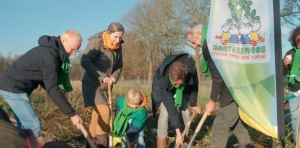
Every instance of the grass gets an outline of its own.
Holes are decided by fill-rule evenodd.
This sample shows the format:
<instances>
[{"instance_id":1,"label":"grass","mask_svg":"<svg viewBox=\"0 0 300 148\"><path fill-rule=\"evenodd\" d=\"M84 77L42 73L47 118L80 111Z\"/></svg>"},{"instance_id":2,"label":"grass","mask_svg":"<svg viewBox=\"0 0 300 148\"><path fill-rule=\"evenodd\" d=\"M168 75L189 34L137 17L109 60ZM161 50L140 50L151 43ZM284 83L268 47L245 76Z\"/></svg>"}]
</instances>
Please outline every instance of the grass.
<instances>
[{"instance_id":1,"label":"grass","mask_svg":"<svg viewBox=\"0 0 300 148\"><path fill-rule=\"evenodd\" d=\"M42 147L49 148L58 147L64 147L85 148L85 141L81 132L72 124L70 119L67 116L63 115L56 105L48 97L45 91L41 89L36 89L31 96L32 105L40 119L42 126L42 134L49 142ZM115 85L112 93L114 99L118 98L122 95L125 95L129 89L133 88L141 90L147 94L149 102L147 108L149 112L149 117L147 123L156 123L154 124L147 124L145 130L145 140L147 148L153 148L156 144L156 135L150 131L154 128L157 128L157 123L158 117L152 117L151 108L151 98L150 100L151 85L141 85L137 83L131 82L130 83L126 82L124 83L120 82L119 84ZM72 83L74 90L66 95L70 103L83 120L87 130L90 120L91 108L84 108L80 81L74 81ZM270 137L264 135L258 131L246 125L245 125L248 130L253 141L254 141L257 148L265 148L278 147L279 142ZM207 118L200 132L197 136L194 145L197 147L206 147L210 144L212 135L211 134L211 128L215 115L212 115ZM201 83L201 92L200 90L201 97L199 103L202 108L209 99L210 87L210 82ZM174 147L175 131L169 126L168 143L169 147ZM230 134L227 147L230 148L238 147L238 141L234 135ZM0 101L0 106L13 118L12 111L2 98ZM192 135L201 118L200 116L197 116L191 125L190 135ZM293 147L289 136L286 140L286 147ZM290 129L286 127L286 132L291 135Z\"/></svg>"}]
</instances>

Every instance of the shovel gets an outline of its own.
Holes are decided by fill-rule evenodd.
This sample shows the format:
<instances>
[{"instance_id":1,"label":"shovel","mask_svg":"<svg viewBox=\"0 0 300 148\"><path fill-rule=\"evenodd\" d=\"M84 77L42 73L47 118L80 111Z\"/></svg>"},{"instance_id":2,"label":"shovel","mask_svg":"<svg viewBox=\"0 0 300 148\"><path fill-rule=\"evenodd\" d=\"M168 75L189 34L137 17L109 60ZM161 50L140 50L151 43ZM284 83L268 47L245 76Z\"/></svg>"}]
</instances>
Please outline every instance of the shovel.
<instances>
[{"instance_id":1,"label":"shovel","mask_svg":"<svg viewBox=\"0 0 300 148\"><path fill-rule=\"evenodd\" d=\"M84 136L88 142L91 148L96 148L95 144L94 143L86 130L82 124L80 124L79 127Z\"/></svg>"},{"instance_id":2,"label":"shovel","mask_svg":"<svg viewBox=\"0 0 300 148\"><path fill-rule=\"evenodd\" d=\"M190 119L186 125L184 130L182 134L182 137L184 137L190 126L192 121L193 121L194 118L196 114L197 113L193 111L192 115ZM186 147L187 144L186 143L182 143L184 144L180 147L182 148ZM180 146L181 145L176 145L176 147L174 148L179 148Z\"/></svg>"},{"instance_id":3,"label":"shovel","mask_svg":"<svg viewBox=\"0 0 300 148\"><path fill-rule=\"evenodd\" d=\"M113 135L113 130L112 126L113 128L112 124L113 126L112 111L112 89L111 91L112 84L108 84L108 99L109 107L111 115L110 121L109 124L110 129L109 138L109 147L112 148L113 146L113 138L112 133Z\"/></svg>"},{"instance_id":4,"label":"shovel","mask_svg":"<svg viewBox=\"0 0 300 148\"><path fill-rule=\"evenodd\" d=\"M190 140L189 145L186 147L183 148L191 148L193 144L193 142L195 139L195 138L199 132L201 128L204 123L205 119L206 120L208 113L206 110L200 121L198 125L197 126L197 127L193 136Z\"/></svg>"},{"instance_id":5,"label":"shovel","mask_svg":"<svg viewBox=\"0 0 300 148\"><path fill-rule=\"evenodd\" d=\"M131 145L126 134L124 136L126 140L126 144L128 148L131 148Z\"/></svg>"},{"instance_id":6,"label":"shovel","mask_svg":"<svg viewBox=\"0 0 300 148\"><path fill-rule=\"evenodd\" d=\"M108 99L109 107L111 115L109 126L110 126L109 142L109 148L112 148L113 146L113 138L112 133L113 135L113 130L112 126L113 128L113 124L112 109L112 88L111 90L112 84L108 84ZM130 143L126 134L123 136L125 136L127 147L130 148Z\"/></svg>"}]
</instances>

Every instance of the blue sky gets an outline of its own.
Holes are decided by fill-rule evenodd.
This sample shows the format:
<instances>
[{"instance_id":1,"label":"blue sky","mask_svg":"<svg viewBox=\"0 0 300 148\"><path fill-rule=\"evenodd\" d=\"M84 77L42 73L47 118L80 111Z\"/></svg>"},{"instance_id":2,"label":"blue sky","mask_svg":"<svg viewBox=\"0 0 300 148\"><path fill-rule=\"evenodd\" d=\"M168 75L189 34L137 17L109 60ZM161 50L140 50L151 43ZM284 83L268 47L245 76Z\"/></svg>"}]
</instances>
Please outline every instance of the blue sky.
<instances>
[{"instance_id":1,"label":"blue sky","mask_svg":"<svg viewBox=\"0 0 300 148\"><path fill-rule=\"evenodd\" d=\"M103 30L105 30L110 23L116 21L120 21L123 15L127 13L131 7L133 7L139 0L118 0L118 4L116 1L100 0L89 0L84 2L81 0L76 0L70 1L64 0L60 1L56 0L7 0L1 2L0 9L0 51L5 57L10 51L12 55L17 54L23 54L33 47L37 45L38 38L42 35L51 35L55 36L60 35L64 30L71 29L75 29L82 35L83 41L81 49L84 49L87 43L87 38L92 35ZM283 36L283 54L292 47L290 45L287 41L287 38ZM282 35L288 35L290 30L289 28L283 27L282 30ZM193 50L187 47L187 52L193 53Z\"/></svg>"},{"instance_id":2,"label":"blue sky","mask_svg":"<svg viewBox=\"0 0 300 148\"><path fill-rule=\"evenodd\" d=\"M84 49L87 43L87 38L96 33L105 30L111 22L120 21L123 15L140 0L119 0L115 1L101 0L90 0L86 1L78 0L34 0L7 0L1 1L0 10L0 51L5 57L10 50L12 55L17 54L23 54L33 47L37 45L38 38L42 35L51 35L55 36L60 35L64 30L71 29L77 30L83 36L83 43L81 49Z\"/></svg>"}]
</instances>

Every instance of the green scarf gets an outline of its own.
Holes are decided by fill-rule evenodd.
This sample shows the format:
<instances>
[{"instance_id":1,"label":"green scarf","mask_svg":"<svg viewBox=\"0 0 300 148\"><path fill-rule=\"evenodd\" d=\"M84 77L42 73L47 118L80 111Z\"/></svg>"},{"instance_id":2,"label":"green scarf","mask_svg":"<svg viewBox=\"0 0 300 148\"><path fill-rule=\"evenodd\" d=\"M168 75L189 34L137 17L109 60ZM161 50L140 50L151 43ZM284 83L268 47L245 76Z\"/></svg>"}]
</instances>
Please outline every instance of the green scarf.
<instances>
[{"instance_id":1,"label":"green scarf","mask_svg":"<svg viewBox=\"0 0 300 148\"><path fill-rule=\"evenodd\" d=\"M169 73L169 79L173 87L176 88L175 100L174 103L175 107L181 107L182 101L183 90L184 90L186 85L185 82L179 87L178 87L174 84L172 79Z\"/></svg>"},{"instance_id":2,"label":"green scarf","mask_svg":"<svg viewBox=\"0 0 300 148\"><path fill-rule=\"evenodd\" d=\"M113 128L113 132L120 136L124 136L125 132L128 130L129 126L128 122L129 118L130 115L139 111L145 107L137 108L135 109L128 106L126 102L126 98L124 101L124 105L122 109L119 112L114 120L113 124L114 130Z\"/></svg>"},{"instance_id":3,"label":"green scarf","mask_svg":"<svg viewBox=\"0 0 300 148\"><path fill-rule=\"evenodd\" d=\"M202 58L201 65L201 69L202 73L206 73L206 76L211 76L211 74L208 68L207 63L204 58ZM207 29L208 27L207 26L203 26L202 31L201 45L203 46L204 42L206 38L207 33Z\"/></svg>"},{"instance_id":4,"label":"green scarf","mask_svg":"<svg viewBox=\"0 0 300 148\"><path fill-rule=\"evenodd\" d=\"M300 50L298 48L294 47L295 53L294 58L292 63L292 67L291 70L290 75L293 75L300 76ZM295 84L295 79L294 77L290 77L289 79L289 83L291 84Z\"/></svg>"},{"instance_id":5,"label":"green scarf","mask_svg":"<svg viewBox=\"0 0 300 148\"><path fill-rule=\"evenodd\" d=\"M70 81L69 68L70 64L70 60L68 56L66 56L61 68L62 68L62 71L60 75L59 76L59 88L68 92L72 91L73 89ZM65 53L65 50L62 44L60 44L62 48L62 49Z\"/></svg>"}]
</instances>

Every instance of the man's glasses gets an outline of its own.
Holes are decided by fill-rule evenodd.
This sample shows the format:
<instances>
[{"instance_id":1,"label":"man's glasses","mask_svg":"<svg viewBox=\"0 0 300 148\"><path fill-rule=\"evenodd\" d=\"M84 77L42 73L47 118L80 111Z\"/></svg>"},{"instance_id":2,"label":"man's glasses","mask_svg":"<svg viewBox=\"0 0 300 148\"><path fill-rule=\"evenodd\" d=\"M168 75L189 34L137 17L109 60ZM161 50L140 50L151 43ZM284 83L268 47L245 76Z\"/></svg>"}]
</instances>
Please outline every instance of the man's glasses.
<instances>
[{"instance_id":1,"label":"man's glasses","mask_svg":"<svg viewBox=\"0 0 300 148\"><path fill-rule=\"evenodd\" d=\"M74 53L72 52L78 53L81 51L77 49L72 47L68 40L66 40L71 48L71 52Z\"/></svg>"}]
</instances>

